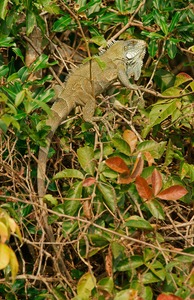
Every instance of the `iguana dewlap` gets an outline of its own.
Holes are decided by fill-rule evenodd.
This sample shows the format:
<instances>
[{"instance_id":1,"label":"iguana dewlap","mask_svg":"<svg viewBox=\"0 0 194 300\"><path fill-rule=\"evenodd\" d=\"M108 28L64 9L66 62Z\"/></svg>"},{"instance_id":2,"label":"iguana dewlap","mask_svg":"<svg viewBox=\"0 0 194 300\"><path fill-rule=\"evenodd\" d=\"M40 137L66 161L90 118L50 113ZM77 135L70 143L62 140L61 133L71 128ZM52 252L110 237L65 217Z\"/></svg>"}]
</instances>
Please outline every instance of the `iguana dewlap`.
<instances>
[{"instance_id":1,"label":"iguana dewlap","mask_svg":"<svg viewBox=\"0 0 194 300\"><path fill-rule=\"evenodd\" d=\"M56 100L51 108L52 113L47 120L46 124L50 126L51 130L47 138L47 147L41 147L39 151L38 164L38 194L41 199L45 194L45 182L47 157L53 135L60 124L69 114L73 108L77 105L83 106L83 117L85 121L91 121L95 110L95 97L103 92L118 80L126 87L130 89L136 89L137 85L133 85L128 81L132 76L135 80L139 79L146 49L146 43L142 40L131 39L127 41L117 41L106 51L99 58L104 64L103 68L99 65L95 58L83 65L72 73L71 73L63 87L56 87Z\"/></svg>"}]
</instances>

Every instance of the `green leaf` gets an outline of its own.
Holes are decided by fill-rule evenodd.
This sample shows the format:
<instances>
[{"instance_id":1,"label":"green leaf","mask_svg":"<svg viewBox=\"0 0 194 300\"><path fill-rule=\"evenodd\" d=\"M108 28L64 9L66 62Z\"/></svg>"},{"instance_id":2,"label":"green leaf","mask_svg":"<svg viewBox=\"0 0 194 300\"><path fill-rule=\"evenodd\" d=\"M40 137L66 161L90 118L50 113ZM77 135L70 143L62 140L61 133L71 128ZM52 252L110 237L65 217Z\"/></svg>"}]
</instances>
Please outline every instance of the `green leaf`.
<instances>
[{"instance_id":1,"label":"green leaf","mask_svg":"<svg viewBox=\"0 0 194 300\"><path fill-rule=\"evenodd\" d=\"M130 259L124 260L120 263L118 265L116 268L116 270L122 272L129 271L133 269L133 270L140 267L140 266L144 265L144 261L142 257L143 256L135 255L133 256L131 256Z\"/></svg>"},{"instance_id":2,"label":"green leaf","mask_svg":"<svg viewBox=\"0 0 194 300\"><path fill-rule=\"evenodd\" d=\"M109 245L109 241L108 241L107 237L103 236L101 232L96 231L96 233L90 234L87 235L88 239L91 243L93 246L94 247L103 247Z\"/></svg>"},{"instance_id":3,"label":"green leaf","mask_svg":"<svg viewBox=\"0 0 194 300\"><path fill-rule=\"evenodd\" d=\"M89 147L90 146L86 146L81 148L81 147L77 150L78 160L83 170L87 173L93 176L95 171L95 168L96 164L94 160L94 152L93 148Z\"/></svg>"},{"instance_id":4,"label":"green leaf","mask_svg":"<svg viewBox=\"0 0 194 300\"><path fill-rule=\"evenodd\" d=\"M173 112L177 109L179 103L179 99L178 102L175 98L175 100L171 101L168 103L158 103L155 105L153 107L149 115L150 122L152 126L159 124L170 116L171 116Z\"/></svg>"},{"instance_id":5,"label":"green leaf","mask_svg":"<svg viewBox=\"0 0 194 300\"><path fill-rule=\"evenodd\" d=\"M52 66L58 63L59 62L55 61L51 63L48 62L49 58L47 55L43 54L39 56L38 57L33 63L30 67L31 72L35 72L42 69Z\"/></svg>"},{"instance_id":6,"label":"green leaf","mask_svg":"<svg viewBox=\"0 0 194 300\"><path fill-rule=\"evenodd\" d=\"M192 183L194 180L194 166L193 164L189 164L185 162L184 162L181 164L180 171L181 180L185 178L186 175L190 177Z\"/></svg>"},{"instance_id":7,"label":"green leaf","mask_svg":"<svg viewBox=\"0 0 194 300\"><path fill-rule=\"evenodd\" d=\"M93 36L89 41L96 44L96 45L106 47L107 43L104 37L100 35L96 35L98 36Z\"/></svg>"},{"instance_id":8,"label":"green leaf","mask_svg":"<svg viewBox=\"0 0 194 300\"><path fill-rule=\"evenodd\" d=\"M171 163L174 157L174 154L172 142L173 141L169 140L168 143L166 150L165 156L165 160L164 165L167 166Z\"/></svg>"},{"instance_id":9,"label":"green leaf","mask_svg":"<svg viewBox=\"0 0 194 300\"><path fill-rule=\"evenodd\" d=\"M48 1L48 5L46 5L44 6L44 10L50 13L51 14L58 14L58 16L61 12L60 7L56 4L58 3L54 3L53 1L53 3L50 1Z\"/></svg>"},{"instance_id":10,"label":"green leaf","mask_svg":"<svg viewBox=\"0 0 194 300\"><path fill-rule=\"evenodd\" d=\"M154 9L151 13L151 11L148 13L142 15L142 18L144 26L150 26L148 25L152 24L154 17ZM143 30L141 33L141 34L145 34Z\"/></svg>"},{"instance_id":11,"label":"green leaf","mask_svg":"<svg viewBox=\"0 0 194 300\"><path fill-rule=\"evenodd\" d=\"M155 39L154 39L150 40L150 41L148 45L148 52L152 58L153 57L156 55L158 49L158 45Z\"/></svg>"},{"instance_id":12,"label":"green leaf","mask_svg":"<svg viewBox=\"0 0 194 300\"><path fill-rule=\"evenodd\" d=\"M14 117L8 114L4 114L1 119L1 121L4 123L0 124L4 127L5 130L5 124L8 128L9 127L11 123L16 129L20 130L20 126L19 124Z\"/></svg>"},{"instance_id":13,"label":"green leaf","mask_svg":"<svg viewBox=\"0 0 194 300\"><path fill-rule=\"evenodd\" d=\"M100 290L102 290L106 291L111 294L113 291L114 285L113 278L111 277L104 277L106 278L102 278L98 283L99 287L100 285Z\"/></svg>"},{"instance_id":14,"label":"green leaf","mask_svg":"<svg viewBox=\"0 0 194 300\"><path fill-rule=\"evenodd\" d=\"M176 99L172 100L167 103L156 103L153 107L149 115L149 125L146 126L143 131L143 137L145 137L148 133L155 125L160 124L166 119L171 116L178 107L180 103L180 101Z\"/></svg>"},{"instance_id":15,"label":"green leaf","mask_svg":"<svg viewBox=\"0 0 194 300\"><path fill-rule=\"evenodd\" d=\"M178 33L179 31L182 32L194 31L194 24L191 24L185 23L185 25L177 26L176 29ZM184 24L183 22L182 24Z\"/></svg>"},{"instance_id":16,"label":"green leaf","mask_svg":"<svg viewBox=\"0 0 194 300\"><path fill-rule=\"evenodd\" d=\"M118 175L119 174L112 170L106 170L101 173L107 178L112 179L117 179Z\"/></svg>"},{"instance_id":17,"label":"green leaf","mask_svg":"<svg viewBox=\"0 0 194 300\"><path fill-rule=\"evenodd\" d=\"M74 169L68 169L61 171L54 175L53 180L61 179L66 178L75 178L83 180L84 178L83 174L78 170Z\"/></svg>"},{"instance_id":18,"label":"green leaf","mask_svg":"<svg viewBox=\"0 0 194 300\"><path fill-rule=\"evenodd\" d=\"M62 225L63 233L64 237L69 237L69 235L75 231L76 229L77 231L78 226L78 222L74 220L65 220Z\"/></svg>"},{"instance_id":19,"label":"green leaf","mask_svg":"<svg viewBox=\"0 0 194 300\"><path fill-rule=\"evenodd\" d=\"M169 57L172 59L176 56L177 52L177 47L176 42L175 44L172 40L168 40L166 43L166 47Z\"/></svg>"},{"instance_id":20,"label":"green leaf","mask_svg":"<svg viewBox=\"0 0 194 300\"><path fill-rule=\"evenodd\" d=\"M124 8L124 1L122 0L115 0L115 4L118 10L122 13L123 13L125 9Z\"/></svg>"},{"instance_id":21,"label":"green leaf","mask_svg":"<svg viewBox=\"0 0 194 300\"><path fill-rule=\"evenodd\" d=\"M165 218L165 214L161 205L156 199L152 200L148 201L147 200L146 205L151 213L155 218L163 220Z\"/></svg>"},{"instance_id":22,"label":"green leaf","mask_svg":"<svg viewBox=\"0 0 194 300\"><path fill-rule=\"evenodd\" d=\"M132 155L131 154L131 152L130 147L126 141L121 138L118 138L116 137L112 139L112 141L116 149L120 151L122 153L128 156Z\"/></svg>"},{"instance_id":23,"label":"green leaf","mask_svg":"<svg viewBox=\"0 0 194 300\"><path fill-rule=\"evenodd\" d=\"M0 3L0 18L4 20L8 11L8 4L9 0L1 0Z\"/></svg>"},{"instance_id":24,"label":"green leaf","mask_svg":"<svg viewBox=\"0 0 194 300\"><path fill-rule=\"evenodd\" d=\"M29 73L29 69L25 66L24 66L17 72L18 74L18 75L22 82L24 82L28 79Z\"/></svg>"},{"instance_id":25,"label":"green leaf","mask_svg":"<svg viewBox=\"0 0 194 300\"><path fill-rule=\"evenodd\" d=\"M125 226L130 227L132 227L142 229L149 230L153 230L153 229L149 222L142 218L136 215L134 215L132 216L126 220L125 225Z\"/></svg>"},{"instance_id":26,"label":"green leaf","mask_svg":"<svg viewBox=\"0 0 194 300\"><path fill-rule=\"evenodd\" d=\"M15 279L19 269L19 266L17 258L13 250L12 249L8 249L10 250L10 262L9 262L11 270L12 279L12 283L14 283Z\"/></svg>"},{"instance_id":27,"label":"green leaf","mask_svg":"<svg viewBox=\"0 0 194 300\"><path fill-rule=\"evenodd\" d=\"M8 67L4 65L3 65L1 66L0 67L0 77L2 77L8 74L9 70L9 67Z\"/></svg>"},{"instance_id":28,"label":"green leaf","mask_svg":"<svg viewBox=\"0 0 194 300\"><path fill-rule=\"evenodd\" d=\"M21 103L22 103L25 96L26 91L24 90L23 90L17 94L15 100L15 104L17 108Z\"/></svg>"},{"instance_id":29,"label":"green leaf","mask_svg":"<svg viewBox=\"0 0 194 300\"><path fill-rule=\"evenodd\" d=\"M117 205L116 200L116 196L114 188L111 185L100 183L100 181L97 185L98 188L100 192L101 192L104 199L105 204L107 205L112 212L115 212Z\"/></svg>"},{"instance_id":30,"label":"green leaf","mask_svg":"<svg viewBox=\"0 0 194 300\"><path fill-rule=\"evenodd\" d=\"M53 31L58 32L62 32L66 30L68 26L71 22L72 20L70 15L68 14L65 15L58 19L56 20L58 21L54 22L53 26L52 30L53 28Z\"/></svg>"},{"instance_id":31,"label":"green leaf","mask_svg":"<svg viewBox=\"0 0 194 300\"><path fill-rule=\"evenodd\" d=\"M122 300L133 299L137 298L137 291L132 289L126 289L128 290L123 290L119 292L117 292L115 298L114 296L114 300Z\"/></svg>"},{"instance_id":32,"label":"green leaf","mask_svg":"<svg viewBox=\"0 0 194 300\"><path fill-rule=\"evenodd\" d=\"M12 73L9 77L8 75L7 82L8 83L9 83L13 81L16 81L18 78L18 73Z\"/></svg>"},{"instance_id":33,"label":"green leaf","mask_svg":"<svg viewBox=\"0 0 194 300\"><path fill-rule=\"evenodd\" d=\"M91 248L91 250L87 251L89 252L82 256L85 258L89 258L95 255L100 251L101 251L106 247L108 246L104 246L100 247Z\"/></svg>"},{"instance_id":34,"label":"green leaf","mask_svg":"<svg viewBox=\"0 0 194 300\"><path fill-rule=\"evenodd\" d=\"M149 262L145 263L145 266L152 271L153 274L160 278L160 280L164 281L163 280L165 279L166 275L166 271L161 262L157 260L152 261L154 262Z\"/></svg>"},{"instance_id":35,"label":"green leaf","mask_svg":"<svg viewBox=\"0 0 194 300\"><path fill-rule=\"evenodd\" d=\"M141 34L146 36L149 37L152 41L152 38L154 43L154 40L161 39L165 38L164 37L164 36L156 32L141 31L143 32ZM155 42L156 44L156 41Z\"/></svg>"},{"instance_id":36,"label":"green leaf","mask_svg":"<svg viewBox=\"0 0 194 300\"><path fill-rule=\"evenodd\" d=\"M194 259L194 254L193 252L193 256L181 255L175 257L175 261L177 261L185 264L189 263L193 263Z\"/></svg>"},{"instance_id":37,"label":"green leaf","mask_svg":"<svg viewBox=\"0 0 194 300\"><path fill-rule=\"evenodd\" d=\"M82 193L82 182L77 182L73 184L70 189L67 196L69 198L71 198L71 200L65 200L63 207L64 209L64 213L68 215L72 216L76 215L81 205L79 199L81 199ZM75 199L77 200L74 200Z\"/></svg>"},{"instance_id":38,"label":"green leaf","mask_svg":"<svg viewBox=\"0 0 194 300\"><path fill-rule=\"evenodd\" d=\"M86 12L86 13L88 17L93 14L93 15L99 12L99 11L101 7L101 0L89 0L91 1L87 1L87 3L82 3L85 5L83 6L79 9L79 14L82 11ZM86 25L91 23L89 22L91 21L89 21L85 23ZM79 3L82 2L85 2L83 1L79 1Z\"/></svg>"},{"instance_id":39,"label":"green leaf","mask_svg":"<svg viewBox=\"0 0 194 300\"><path fill-rule=\"evenodd\" d=\"M188 74L184 72L180 72L182 73L177 74L174 84L175 87L181 86L183 84L190 81L193 81L193 78Z\"/></svg>"},{"instance_id":40,"label":"green leaf","mask_svg":"<svg viewBox=\"0 0 194 300\"><path fill-rule=\"evenodd\" d=\"M156 23L158 24L165 35L169 34L168 33L168 27L166 17L158 12L159 11L155 10L154 18Z\"/></svg>"},{"instance_id":41,"label":"green leaf","mask_svg":"<svg viewBox=\"0 0 194 300\"><path fill-rule=\"evenodd\" d=\"M158 86L162 92L162 94L166 96L166 90L170 87L172 88L174 84L175 79L175 75L171 72L168 71L164 69L158 68L160 69L156 70L155 76L154 79L157 86L158 84ZM162 103L169 102L165 100L163 101L157 102L159 103L164 102ZM178 93L170 95L172 96L179 95L177 94Z\"/></svg>"},{"instance_id":42,"label":"green leaf","mask_svg":"<svg viewBox=\"0 0 194 300\"><path fill-rule=\"evenodd\" d=\"M39 101L35 99L33 99L33 102L38 105L38 107L42 108L48 115L51 113L51 109L50 108L46 103ZM27 111L26 112L30 113L31 110Z\"/></svg>"},{"instance_id":43,"label":"green leaf","mask_svg":"<svg viewBox=\"0 0 194 300\"><path fill-rule=\"evenodd\" d=\"M96 280L94 276L92 274L88 272L89 273L85 273L80 279L77 285L77 293L79 297L81 297L82 300L89 300L91 295L92 290L95 288L96 284Z\"/></svg>"},{"instance_id":44,"label":"green leaf","mask_svg":"<svg viewBox=\"0 0 194 300\"><path fill-rule=\"evenodd\" d=\"M182 12L178 11L176 12L175 13L172 18L169 28L168 27L169 32L172 32L177 25L181 15L182 15Z\"/></svg>"},{"instance_id":45,"label":"green leaf","mask_svg":"<svg viewBox=\"0 0 194 300\"><path fill-rule=\"evenodd\" d=\"M15 48L13 47L12 49L15 54L19 57L20 57L20 58L25 65L25 59L20 49L19 48Z\"/></svg>"},{"instance_id":46,"label":"green leaf","mask_svg":"<svg viewBox=\"0 0 194 300\"><path fill-rule=\"evenodd\" d=\"M5 134L8 128L7 124L2 120L0 118L0 128Z\"/></svg>"},{"instance_id":47,"label":"green leaf","mask_svg":"<svg viewBox=\"0 0 194 300\"><path fill-rule=\"evenodd\" d=\"M44 197L44 199L51 203L51 205L55 206L59 204L58 203L57 199L50 194L46 194Z\"/></svg>"},{"instance_id":48,"label":"green leaf","mask_svg":"<svg viewBox=\"0 0 194 300\"><path fill-rule=\"evenodd\" d=\"M64 293L63 293L58 289L60 288L54 287L52 290L53 293L55 297L55 299L60 300L66 300L66 295L65 297Z\"/></svg>"},{"instance_id":49,"label":"green leaf","mask_svg":"<svg viewBox=\"0 0 194 300\"><path fill-rule=\"evenodd\" d=\"M113 12L108 12L106 13L105 13L101 16L98 18L98 23L102 23L103 25L107 24L109 25L113 23L113 24L124 21L125 19L125 17L119 16L117 13ZM127 21L127 18L126 19Z\"/></svg>"},{"instance_id":50,"label":"green leaf","mask_svg":"<svg viewBox=\"0 0 194 300\"><path fill-rule=\"evenodd\" d=\"M166 142L162 142L158 143L152 140L148 140L150 141L145 141L140 143L137 148L138 152L144 153L145 152L149 152L152 156L154 158L159 159L162 155L164 152L166 144Z\"/></svg>"},{"instance_id":51,"label":"green leaf","mask_svg":"<svg viewBox=\"0 0 194 300\"><path fill-rule=\"evenodd\" d=\"M30 35L30 32L31 34L36 24L36 16L32 10L27 10L26 17L26 31L27 35Z\"/></svg>"},{"instance_id":52,"label":"green leaf","mask_svg":"<svg viewBox=\"0 0 194 300\"><path fill-rule=\"evenodd\" d=\"M0 92L0 102L6 103L8 99L8 98L5 94Z\"/></svg>"},{"instance_id":53,"label":"green leaf","mask_svg":"<svg viewBox=\"0 0 194 300\"><path fill-rule=\"evenodd\" d=\"M10 228L1 221L0 222L0 240L2 243L6 243L7 240L8 242L10 235L10 231L7 230Z\"/></svg>"},{"instance_id":54,"label":"green leaf","mask_svg":"<svg viewBox=\"0 0 194 300\"><path fill-rule=\"evenodd\" d=\"M125 247L116 241L112 241L111 244L111 248L113 257L115 260L120 257L125 257Z\"/></svg>"},{"instance_id":55,"label":"green leaf","mask_svg":"<svg viewBox=\"0 0 194 300\"><path fill-rule=\"evenodd\" d=\"M4 269L9 263L10 261L10 254L11 250L6 244L0 243L0 270Z\"/></svg>"},{"instance_id":56,"label":"green leaf","mask_svg":"<svg viewBox=\"0 0 194 300\"><path fill-rule=\"evenodd\" d=\"M40 102L44 102L46 103L53 99L55 97L55 93L53 89L49 89L47 90L41 90L41 92L36 96L36 100L38 100Z\"/></svg>"},{"instance_id":57,"label":"green leaf","mask_svg":"<svg viewBox=\"0 0 194 300\"><path fill-rule=\"evenodd\" d=\"M13 42L14 38L10 37L4 37L6 38L1 37L0 40L0 47L9 47L17 45Z\"/></svg>"},{"instance_id":58,"label":"green leaf","mask_svg":"<svg viewBox=\"0 0 194 300\"><path fill-rule=\"evenodd\" d=\"M143 286L143 289L141 288L142 291L140 295L141 296L143 300L151 300L153 299L153 295L152 288L149 286Z\"/></svg>"},{"instance_id":59,"label":"green leaf","mask_svg":"<svg viewBox=\"0 0 194 300\"><path fill-rule=\"evenodd\" d=\"M159 277L155 275L151 272L147 272L143 274L142 277L142 283L145 284L152 284L150 283L160 282L161 280Z\"/></svg>"}]
</instances>

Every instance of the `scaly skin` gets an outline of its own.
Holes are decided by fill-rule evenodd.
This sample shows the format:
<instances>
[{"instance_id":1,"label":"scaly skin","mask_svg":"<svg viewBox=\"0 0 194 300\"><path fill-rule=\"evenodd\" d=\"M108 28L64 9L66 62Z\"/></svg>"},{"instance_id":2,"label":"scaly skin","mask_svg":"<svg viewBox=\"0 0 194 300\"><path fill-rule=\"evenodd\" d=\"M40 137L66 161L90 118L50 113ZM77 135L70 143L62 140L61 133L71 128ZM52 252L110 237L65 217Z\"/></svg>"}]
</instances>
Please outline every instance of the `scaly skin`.
<instances>
[{"instance_id":1,"label":"scaly skin","mask_svg":"<svg viewBox=\"0 0 194 300\"><path fill-rule=\"evenodd\" d=\"M38 162L38 194L41 199L45 194L45 185L46 163L52 137L62 121L67 118L72 109L77 105L84 106L83 111L83 116L85 121L91 121L95 110L95 97L103 92L119 79L123 85L130 89L136 89L137 87L129 82L129 79L133 76L135 80L139 79L145 53L146 45L145 41L131 39L133 40L115 42L106 52L99 57L101 61L105 63L105 67L101 68L95 59L92 60L74 71L69 77L64 87L58 87L57 93L57 99L51 108L52 114L47 121L47 125L51 126L51 130L47 138L47 147L40 147Z\"/></svg>"},{"instance_id":2,"label":"scaly skin","mask_svg":"<svg viewBox=\"0 0 194 300\"><path fill-rule=\"evenodd\" d=\"M46 147L41 147L39 151L38 164L38 173L37 177L38 185L38 195L40 200L40 204L44 207L45 211L42 217L43 221L43 225L50 241L54 243L55 240L52 232L52 228L48 225L46 215L46 207L43 201L43 198L46 192L45 183L47 158L52 138L56 130L64 119L66 119L73 108L77 105L83 106L83 117L85 121L91 121L95 110L95 97L103 92L118 80L126 87L130 89L137 89L137 85L133 85L128 81L133 76L135 80L139 79L140 75L146 48L146 43L142 40L131 39L127 41L117 41L105 52L98 58L104 63L105 67L101 68L95 58L75 70L68 78L64 86L65 87L56 86L56 100L50 109L52 113L49 117L46 124L51 127L50 133L48 134ZM57 254L57 249L55 245L54 249ZM59 265L63 265L62 261Z\"/></svg>"}]
</instances>

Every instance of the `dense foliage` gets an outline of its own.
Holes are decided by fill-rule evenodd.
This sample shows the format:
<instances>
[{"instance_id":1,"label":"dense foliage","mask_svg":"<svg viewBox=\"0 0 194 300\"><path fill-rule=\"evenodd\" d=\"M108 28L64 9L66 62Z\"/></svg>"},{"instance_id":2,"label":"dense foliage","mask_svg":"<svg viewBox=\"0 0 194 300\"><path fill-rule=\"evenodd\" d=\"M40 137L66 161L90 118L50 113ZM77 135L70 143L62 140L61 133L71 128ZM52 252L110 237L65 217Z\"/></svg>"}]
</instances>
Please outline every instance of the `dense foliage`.
<instances>
[{"instance_id":1,"label":"dense foliage","mask_svg":"<svg viewBox=\"0 0 194 300\"><path fill-rule=\"evenodd\" d=\"M194 272L192 263L194 259L194 216L193 212L194 194L194 117L194 70L193 66L194 46L194 6L192 1L141 0L125 1L79 0L75 1L55 0L0 0L0 7L0 147L0 197L1 201L0 214L0 292L2 299L29 299L120 300L124 299L167 300L194 299ZM132 38L144 39L148 45L141 78L138 83L145 90L129 91L118 84L98 98L94 124L83 122L81 109L76 108L58 130L52 142L47 167L48 184L46 197L48 223L52 224L58 256L54 253L41 222L43 210L38 199L36 182L38 146L45 146L45 140L49 130L45 120L50 112L50 102L54 97L53 84L63 82L71 69L87 57L97 54L99 47L106 47L109 40ZM59 256L63 261L66 267L61 271Z\"/></svg>"}]
</instances>

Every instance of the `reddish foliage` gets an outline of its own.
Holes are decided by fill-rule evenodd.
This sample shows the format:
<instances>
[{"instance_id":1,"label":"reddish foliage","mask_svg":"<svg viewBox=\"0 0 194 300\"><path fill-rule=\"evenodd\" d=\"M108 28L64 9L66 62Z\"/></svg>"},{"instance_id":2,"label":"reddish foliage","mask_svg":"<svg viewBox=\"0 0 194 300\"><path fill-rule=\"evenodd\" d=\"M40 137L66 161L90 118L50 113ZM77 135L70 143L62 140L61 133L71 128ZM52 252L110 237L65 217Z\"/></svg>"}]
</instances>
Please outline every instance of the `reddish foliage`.
<instances>
[{"instance_id":1,"label":"reddish foliage","mask_svg":"<svg viewBox=\"0 0 194 300\"><path fill-rule=\"evenodd\" d=\"M113 170L119 173L129 172L129 168L128 167L124 161L124 160L119 157L110 157L112 158L108 158L105 162L108 167Z\"/></svg>"},{"instance_id":2,"label":"reddish foliage","mask_svg":"<svg viewBox=\"0 0 194 300\"><path fill-rule=\"evenodd\" d=\"M133 131L129 130L125 130L123 134L123 137L126 142L127 142L130 147L131 151L131 153L133 153L136 147L138 139L137 138L137 137Z\"/></svg>"},{"instance_id":3,"label":"reddish foliage","mask_svg":"<svg viewBox=\"0 0 194 300\"><path fill-rule=\"evenodd\" d=\"M157 298L157 300L183 300L183 299L179 297L172 294L160 294Z\"/></svg>"},{"instance_id":4,"label":"reddish foliage","mask_svg":"<svg viewBox=\"0 0 194 300\"><path fill-rule=\"evenodd\" d=\"M153 194L156 196L160 191L162 187L162 177L160 173L157 169L154 169L154 170L151 177L152 186L153 190Z\"/></svg>"},{"instance_id":5,"label":"reddish foliage","mask_svg":"<svg viewBox=\"0 0 194 300\"><path fill-rule=\"evenodd\" d=\"M181 198L189 192L182 186L178 185L173 185L175 186L172 186L164 190L157 195L158 198L165 200L177 200Z\"/></svg>"},{"instance_id":6,"label":"reddish foliage","mask_svg":"<svg viewBox=\"0 0 194 300\"><path fill-rule=\"evenodd\" d=\"M118 178L118 183L121 184L128 184L132 182L133 180L133 178L131 176L129 171L127 172L121 173Z\"/></svg>"},{"instance_id":7,"label":"reddish foliage","mask_svg":"<svg viewBox=\"0 0 194 300\"><path fill-rule=\"evenodd\" d=\"M142 158L143 157L137 157L136 161L134 165L134 167L132 171L131 178L135 179L137 176L141 176L139 175L141 174L143 170L144 162Z\"/></svg>"},{"instance_id":8,"label":"reddish foliage","mask_svg":"<svg viewBox=\"0 0 194 300\"><path fill-rule=\"evenodd\" d=\"M82 187L87 187L93 185L96 181L97 180L93 177L88 177L90 178L87 178L84 180L82 185L84 186Z\"/></svg>"},{"instance_id":9,"label":"reddish foliage","mask_svg":"<svg viewBox=\"0 0 194 300\"><path fill-rule=\"evenodd\" d=\"M135 184L138 192L141 198L142 197L144 199L150 200L151 199L153 195L152 191L147 182L145 179L139 176L138 176L135 181Z\"/></svg>"}]
</instances>

